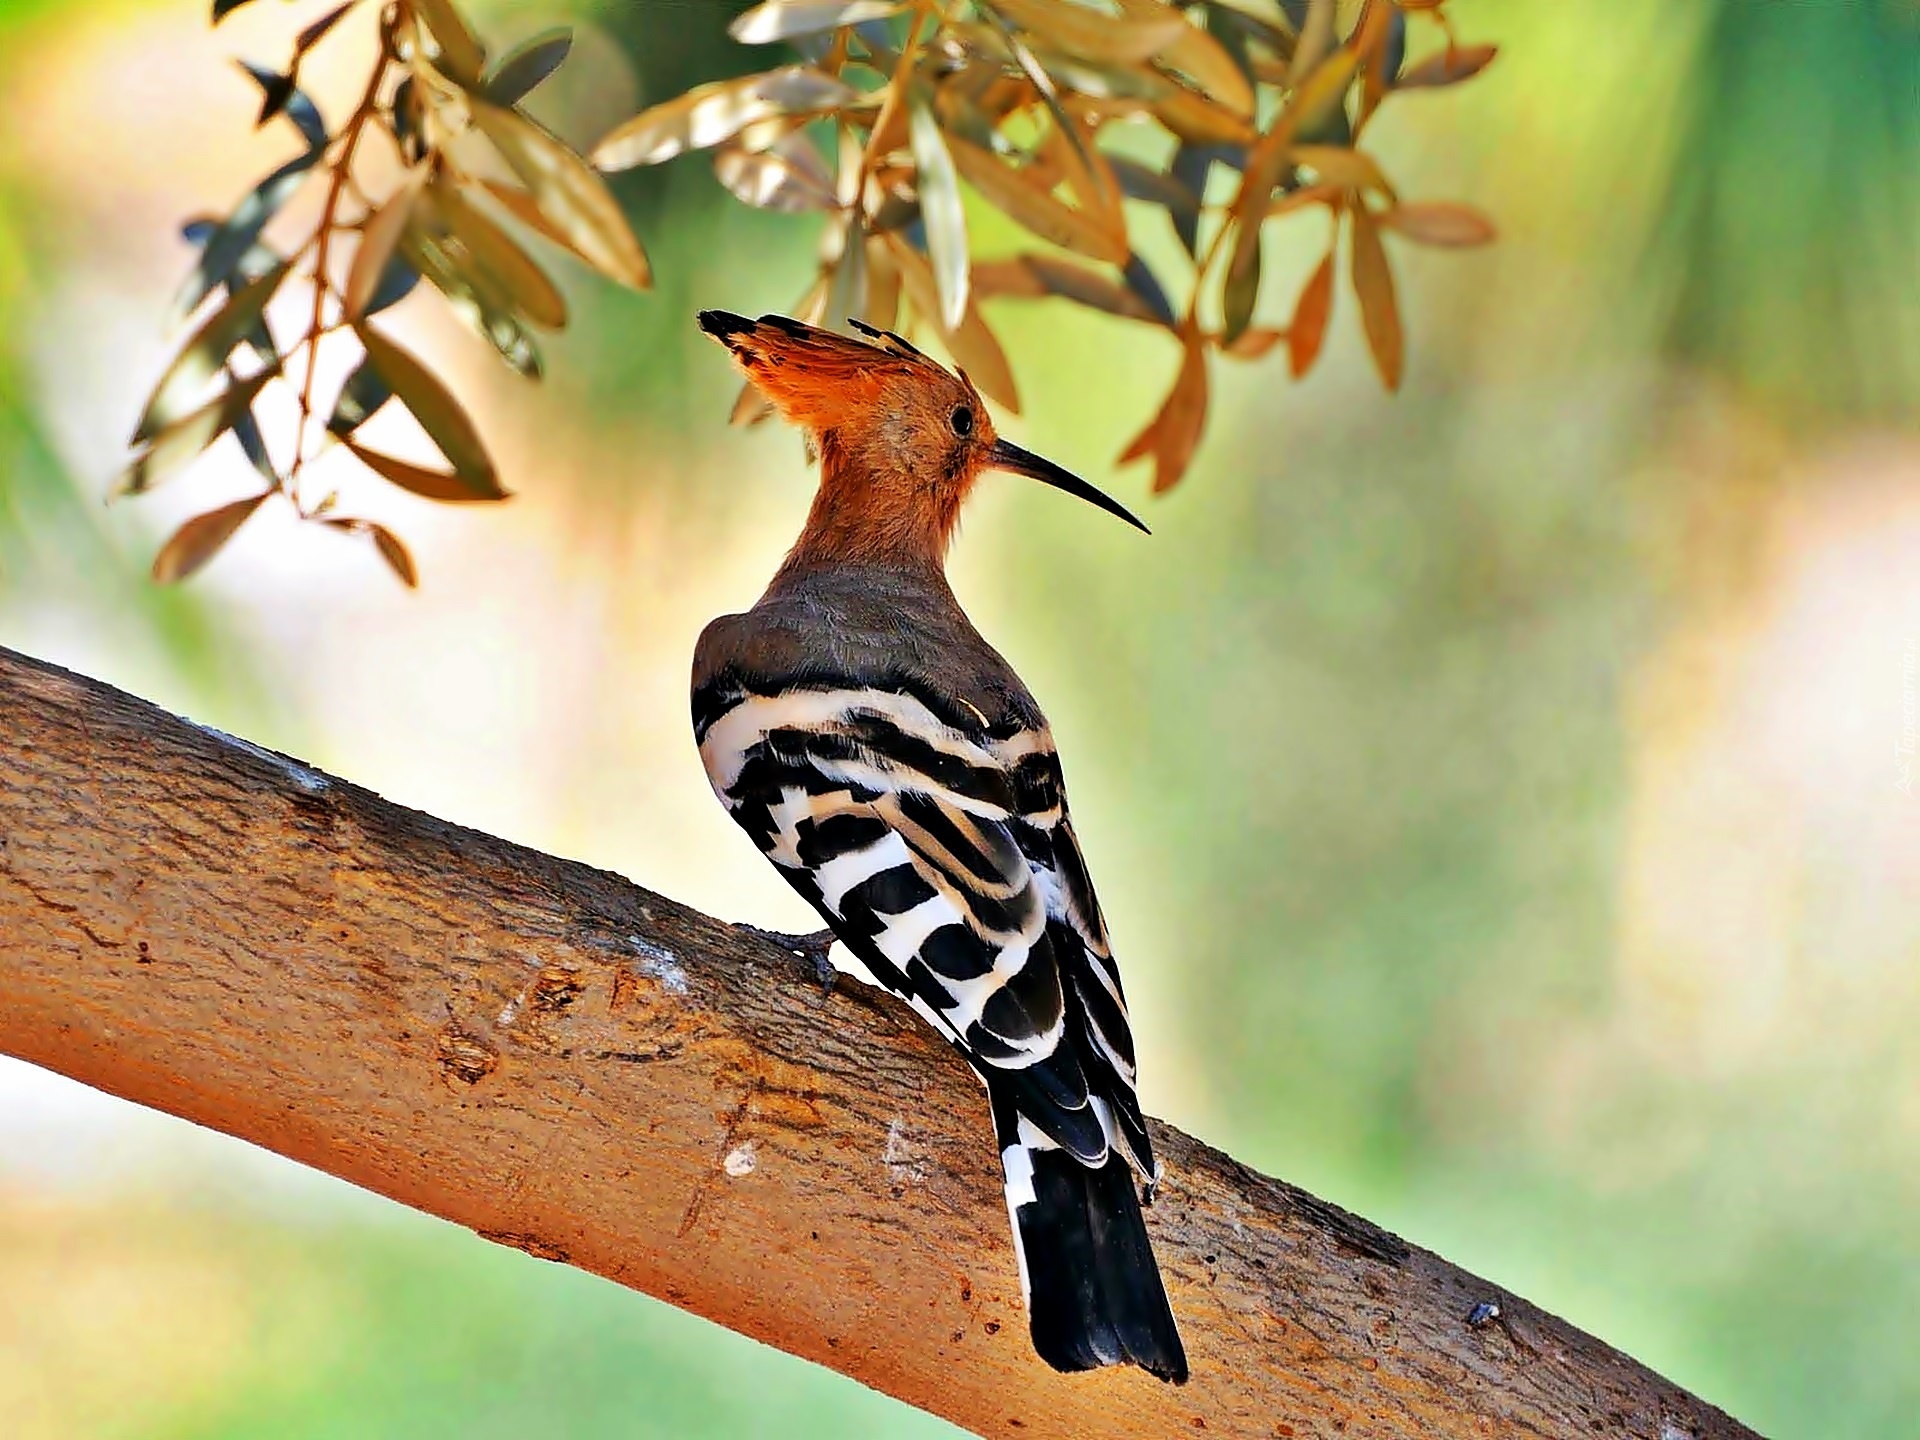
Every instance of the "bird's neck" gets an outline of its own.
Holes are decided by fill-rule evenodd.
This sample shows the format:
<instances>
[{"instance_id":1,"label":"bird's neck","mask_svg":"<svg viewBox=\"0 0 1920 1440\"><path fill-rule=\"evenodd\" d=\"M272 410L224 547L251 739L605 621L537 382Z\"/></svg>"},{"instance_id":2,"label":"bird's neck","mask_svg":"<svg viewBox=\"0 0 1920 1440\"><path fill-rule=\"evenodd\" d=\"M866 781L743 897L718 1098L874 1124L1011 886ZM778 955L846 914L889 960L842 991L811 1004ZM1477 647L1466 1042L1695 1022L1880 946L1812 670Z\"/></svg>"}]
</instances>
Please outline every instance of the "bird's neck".
<instances>
[{"instance_id":1,"label":"bird's neck","mask_svg":"<svg viewBox=\"0 0 1920 1440\"><path fill-rule=\"evenodd\" d=\"M918 475L895 455L870 455L849 448L830 432L820 438L821 481L805 525L782 568L782 573L838 565L885 566L944 580L944 561L957 523L959 496L936 478Z\"/></svg>"}]
</instances>

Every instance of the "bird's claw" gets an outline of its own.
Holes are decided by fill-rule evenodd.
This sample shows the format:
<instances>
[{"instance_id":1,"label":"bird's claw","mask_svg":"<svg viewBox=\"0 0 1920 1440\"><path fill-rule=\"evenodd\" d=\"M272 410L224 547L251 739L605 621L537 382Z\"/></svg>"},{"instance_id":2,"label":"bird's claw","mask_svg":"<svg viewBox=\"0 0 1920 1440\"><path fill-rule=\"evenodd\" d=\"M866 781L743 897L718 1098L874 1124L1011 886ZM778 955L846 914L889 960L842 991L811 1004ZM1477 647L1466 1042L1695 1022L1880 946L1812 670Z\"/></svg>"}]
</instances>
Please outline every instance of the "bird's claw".
<instances>
[{"instance_id":1,"label":"bird's claw","mask_svg":"<svg viewBox=\"0 0 1920 1440\"><path fill-rule=\"evenodd\" d=\"M831 996L839 973L827 957L837 938L832 930L824 930L804 935L775 931L748 924L742 924L734 927L775 944L805 960L813 976L821 984L824 996Z\"/></svg>"}]
</instances>

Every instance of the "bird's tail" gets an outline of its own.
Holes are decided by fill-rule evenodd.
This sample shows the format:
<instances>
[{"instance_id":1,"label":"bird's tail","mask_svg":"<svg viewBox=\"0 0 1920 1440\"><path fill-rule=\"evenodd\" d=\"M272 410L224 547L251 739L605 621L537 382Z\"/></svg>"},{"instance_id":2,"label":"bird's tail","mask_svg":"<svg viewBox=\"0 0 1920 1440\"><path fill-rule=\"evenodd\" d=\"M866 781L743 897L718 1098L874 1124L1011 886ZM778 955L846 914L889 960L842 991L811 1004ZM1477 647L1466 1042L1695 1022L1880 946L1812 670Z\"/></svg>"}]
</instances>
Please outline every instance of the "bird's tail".
<instances>
[{"instance_id":1,"label":"bird's tail","mask_svg":"<svg viewBox=\"0 0 1920 1440\"><path fill-rule=\"evenodd\" d=\"M997 1095L993 1107L1033 1344L1040 1357L1057 1370L1071 1372L1130 1362L1176 1385L1188 1379L1187 1360L1149 1242L1131 1169L1117 1149L1098 1170L1086 1166L1065 1150L1051 1144Z\"/></svg>"}]
</instances>

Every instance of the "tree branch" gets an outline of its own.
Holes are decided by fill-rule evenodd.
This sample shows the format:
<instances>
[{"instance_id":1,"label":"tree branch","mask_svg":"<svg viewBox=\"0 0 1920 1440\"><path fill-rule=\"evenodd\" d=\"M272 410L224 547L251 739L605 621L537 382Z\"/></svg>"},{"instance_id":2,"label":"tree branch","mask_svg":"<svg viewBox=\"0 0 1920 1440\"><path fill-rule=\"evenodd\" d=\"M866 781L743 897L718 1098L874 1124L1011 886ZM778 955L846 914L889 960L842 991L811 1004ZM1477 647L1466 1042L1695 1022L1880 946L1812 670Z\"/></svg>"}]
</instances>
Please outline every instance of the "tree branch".
<instances>
[{"instance_id":1,"label":"tree branch","mask_svg":"<svg viewBox=\"0 0 1920 1440\"><path fill-rule=\"evenodd\" d=\"M1029 1349L993 1148L977 1083L901 1006L848 985L826 999L801 965L764 942L607 874L436 820L87 680L0 649L0 1050L258 1144L543 1258L581 1266L831 1368L988 1436L1545 1437L1723 1440L1753 1433L1585 1334L1357 1218L1159 1125L1168 1175L1148 1218L1193 1363L1193 1383L1175 1390L1131 1370L1065 1378L1042 1367Z\"/></svg>"}]
</instances>

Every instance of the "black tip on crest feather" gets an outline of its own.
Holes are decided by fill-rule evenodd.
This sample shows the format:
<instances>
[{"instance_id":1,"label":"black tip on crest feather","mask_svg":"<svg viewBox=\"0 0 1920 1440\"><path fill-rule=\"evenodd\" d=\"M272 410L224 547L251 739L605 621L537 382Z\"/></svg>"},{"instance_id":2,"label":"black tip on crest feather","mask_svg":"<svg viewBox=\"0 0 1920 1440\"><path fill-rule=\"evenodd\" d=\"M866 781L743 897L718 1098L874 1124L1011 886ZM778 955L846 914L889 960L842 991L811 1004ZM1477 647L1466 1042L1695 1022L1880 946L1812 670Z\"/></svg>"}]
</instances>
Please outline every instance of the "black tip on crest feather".
<instances>
[{"instance_id":1,"label":"black tip on crest feather","mask_svg":"<svg viewBox=\"0 0 1920 1440\"><path fill-rule=\"evenodd\" d=\"M753 332L757 323L733 312L709 309L698 312L697 323L704 332L723 343L731 344L732 337Z\"/></svg>"}]
</instances>

